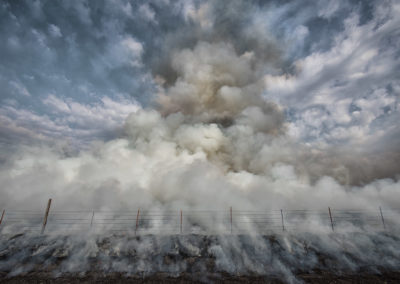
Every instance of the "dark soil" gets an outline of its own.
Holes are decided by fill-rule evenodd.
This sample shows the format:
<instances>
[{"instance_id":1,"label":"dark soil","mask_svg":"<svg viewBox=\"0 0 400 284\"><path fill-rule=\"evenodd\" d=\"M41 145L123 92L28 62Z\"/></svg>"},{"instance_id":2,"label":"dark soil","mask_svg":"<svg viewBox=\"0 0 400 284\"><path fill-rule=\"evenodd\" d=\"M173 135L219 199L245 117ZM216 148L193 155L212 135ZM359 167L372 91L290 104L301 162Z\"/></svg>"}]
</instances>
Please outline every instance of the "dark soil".
<instances>
[{"instance_id":1,"label":"dark soil","mask_svg":"<svg viewBox=\"0 0 400 284\"><path fill-rule=\"evenodd\" d=\"M184 274L176 277L172 277L168 275L161 274L157 274L150 276L143 277L135 276L129 276L118 274L103 275L93 274L88 274L84 276L74 275L64 275L60 277L54 277L53 275L44 273L30 273L30 274L8 277L4 275L0 277L0 282L3 283L75 283L206 283L269 283L274 284L287 283L284 280L268 276L264 276L226 275L192 275ZM322 283L327 284L333 283L338 284L347 284L351 283L368 284L383 283L387 284L392 283L400 283L400 272L389 272L381 274L353 274L337 275L325 272L319 272L321 273L301 274L297 275L297 279L309 283L318 284Z\"/></svg>"}]
</instances>

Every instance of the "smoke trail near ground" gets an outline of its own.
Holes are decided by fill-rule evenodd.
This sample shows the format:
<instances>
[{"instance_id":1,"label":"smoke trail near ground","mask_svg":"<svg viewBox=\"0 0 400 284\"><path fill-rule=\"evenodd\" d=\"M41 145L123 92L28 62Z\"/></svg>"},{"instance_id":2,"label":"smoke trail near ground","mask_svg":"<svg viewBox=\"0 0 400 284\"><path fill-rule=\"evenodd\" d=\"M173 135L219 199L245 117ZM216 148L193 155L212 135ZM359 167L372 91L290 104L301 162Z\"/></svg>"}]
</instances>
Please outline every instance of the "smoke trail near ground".
<instances>
[{"instance_id":1,"label":"smoke trail near ground","mask_svg":"<svg viewBox=\"0 0 400 284\"><path fill-rule=\"evenodd\" d=\"M299 273L306 273L313 270L334 271L339 274L367 272L376 272L382 270L399 269L399 256L398 238L364 234L340 235L330 237L313 235L274 237L251 236L247 235L237 236L214 236L202 237L197 235L179 236L145 236L140 239L120 236L87 238L87 236L42 237L38 236L29 238L19 236L9 239L2 237L1 254L2 271L11 271L10 276L36 270L45 275L49 274L56 277L61 275L86 272L103 274L120 273L133 276L137 279L144 278L158 272L177 277L183 272L193 276L189 279L208 283L213 280L221 280L219 273L226 273L230 275L268 275L281 281L277 283L302 283L301 278L294 276ZM373 244L383 245L378 250ZM357 243L352 242L353 237L357 239Z\"/></svg>"}]
</instances>

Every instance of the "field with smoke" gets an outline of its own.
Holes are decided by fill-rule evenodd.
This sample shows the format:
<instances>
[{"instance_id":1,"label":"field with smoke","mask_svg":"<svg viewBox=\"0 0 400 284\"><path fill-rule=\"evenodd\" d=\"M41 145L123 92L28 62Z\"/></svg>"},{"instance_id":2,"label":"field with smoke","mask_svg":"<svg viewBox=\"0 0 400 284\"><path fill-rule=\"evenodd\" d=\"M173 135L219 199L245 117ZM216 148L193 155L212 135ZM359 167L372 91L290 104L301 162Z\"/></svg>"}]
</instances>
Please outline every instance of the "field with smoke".
<instances>
[{"instance_id":1,"label":"field with smoke","mask_svg":"<svg viewBox=\"0 0 400 284\"><path fill-rule=\"evenodd\" d=\"M20 102L6 96L0 110L2 141L0 160L0 209L5 212L1 223L0 270L6 278L36 272L52 276L121 273L128 277L148 277L162 273L171 277L190 275L191 279L207 282L233 275L264 277L291 283L307 281L303 274L325 271L334 274L379 274L400 270L400 243L398 236L400 209L400 164L399 93L399 5L396 1L339 3L329 1L314 3L239 1L185 1L173 4L166 1L134 2L117 0L112 9L92 1L77 4L29 2L20 5L7 1L1 5L4 26L15 30L15 36L2 33L7 42L0 48L11 60L1 59L13 72L0 68L0 83L10 81L16 93L26 91L27 100L36 96L46 106L53 110L37 109L34 114ZM49 55L43 66L30 61L40 44L48 45ZM52 201L46 232L40 234L46 202L50 197ZM78 101L80 92L89 99L109 90L110 96L101 98L102 103ZM54 76L29 75L30 64L44 68L43 74L55 72ZM27 71L20 72L17 59L19 53L23 54ZM32 55L22 46L24 41L34 41ZM55 6L59 6L66 11L57 21ZM66 81L76 93L68 98L68 86L59 90ZM120 96L123 92L134 93L131 100ZM18 31L23 26L32 32L30 36ZM69 12L73 20L70 24L64 20ZM62 226L62 219L73 222ZM117 220L123 221L116 231ZM32 5L30 12L21 11Z\"/></svg>"}]
</instances>

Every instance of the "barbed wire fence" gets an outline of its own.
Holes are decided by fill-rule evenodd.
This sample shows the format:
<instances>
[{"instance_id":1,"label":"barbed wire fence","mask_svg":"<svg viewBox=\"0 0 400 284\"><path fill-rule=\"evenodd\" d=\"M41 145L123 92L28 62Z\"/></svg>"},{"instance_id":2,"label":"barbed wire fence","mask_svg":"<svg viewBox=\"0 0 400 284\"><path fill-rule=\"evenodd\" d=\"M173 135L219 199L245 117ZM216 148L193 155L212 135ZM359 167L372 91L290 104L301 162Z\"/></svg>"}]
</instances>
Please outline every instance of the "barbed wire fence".
<instances>
[{"instance_id":1,"label":"barbed wire fence","mask_svg":"<svg viewBox=\"0 0 400 284\"><path fill-rule=\"evenodd\" d=\"M0 233L15 233L36 232L41 234L55 232L74 232L91 231L100 233L105 231L118 232L124 232L136 235L141 234L240 234L244 233L267 234L294 231L311 231L320 230L338 232L345 230L373 230L383 231L396 230L399 224L400 210L376 208L375 210L336 210L329 207L325 210L313 210L309 209L301 210L236 210L231 207L227 210L185 210L153 211L139 208L131 211L66 210L51 210L51 200L50 198L44 211L33 210L2 210L0 221Z\"/></svg>"}]
</instances>

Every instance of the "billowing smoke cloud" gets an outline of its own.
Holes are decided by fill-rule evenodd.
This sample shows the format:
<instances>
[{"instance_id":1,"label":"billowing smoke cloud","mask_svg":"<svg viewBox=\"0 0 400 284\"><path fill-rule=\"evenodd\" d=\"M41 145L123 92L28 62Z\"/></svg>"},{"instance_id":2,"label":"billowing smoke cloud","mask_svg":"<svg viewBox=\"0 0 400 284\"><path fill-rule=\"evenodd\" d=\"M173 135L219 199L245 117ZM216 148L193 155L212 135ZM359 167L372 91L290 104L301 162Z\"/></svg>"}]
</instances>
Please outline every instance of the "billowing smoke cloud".
<instances>
[{"instance_id":1,"label":"billowing smoke cloud","mask_svg":"<svg viewBox=\"0 0 400 284\"><path fill-rule=\"evenodd\" d=\"M255 13L254 6L238 1L225 13L220 13L221 7L213 2L183 7L187 25L166 35L167 58L155 56L150 65L158 87L153 99L152 107L142 108L128 117L125 123L125 133L121 138L95 145L91 150L69 155L61 148L32 147L22 148L2 165L0 175L2 190L1 206L38 206L48 197L53 197L61 207L107 208L140 206L149 207L204 207L225 208L233 205L240 208L263 208L267 206L292 207L296 205L325 207L329 204L345 207L385 206L398 207L397 194L398 154L397 147L387 150L350 149L351 145L311 146L293 139L287 132L291 124L285 116L285 106L268 100L268 88L265 84L266 74L277 74L285 68L284 47L280 47L277 39L267 33L261 33L256 27L257 21L250 19ZM243 10L243 17L236 11ZM170 79L166 74L175 74Z\"/></svg>"},{"instance_id":2,"label":"billowing smoke cloud","mask_svg":"<svg viewBox=\"0 0 400 284\"><path fill-rule=\"evenodd\" d=\"M246 210L281 209L324 209L328 207L375 210L380 206L389 209L400 208L399 158L398 145L380 149L384 139L367 143L354 150L354 144L319 145L297 140L290 134L297 124L289 119L290 108L268 97L269 84L282 75L288 81L301 69L300 65L288 67L288 61L298 56L296 52L286 55L287 49L279 44L280 39L256 29L259 22L251 5L236 0L222 17L218 17L221 3L207 3L186 7L187 26L165 35L164 56L144 57L143 62L148 65L156 85L152 103L129 115L124 123L124 134L107 142L98 142L89 149L73 155L64 148L42 146L22 147L1 165L0 172L0 208L42 209L45 199L54 198L53 208L100 210L140 208L159 211L209 209L226 210L230 207ZM232 248L211 247L226 272L232 272L225 252ZM232 240L232 246L236 248L231 256L244 249ZM320 228L320 219L312 223L316 233ZM242 267L251 267L254 263L250 261ZM353 225L347 231L357 230ZM135 56L136 64L142 64ZM258 230L252 226L249 231Z\"/></svg>"},{"instance_id":3,"label":"billowing smoke cloud","mask_svg":"<svg viewBox=\"0 0 400 284\"><path fill-rule=\"evenodd\" d=\"M283 111L278 105L264 100L253 53L237 54L230 44L200 42L192 49L184 49L175 53L172 59L172 67L178 75L176 82L167 88L160 87L155 100L156 109L140 109L128 117L125 126L126 137L95 146L91 151L84 151L73 157L62 156L55 150L46 148L24 149L15 158L2 168L1 177L4 187L2 205L7 206L11 199L15 206L39 206L45 197L53 197L60 206L68 207L101 208L158 207L165 208L226 208L232 205L238 208L292 207L297 206L326 208L330 204L342 207L367 207L376 208L380 204L391 207L398 207L397 191L398 183L391 180L379 180L365 186L353 188L343 185L350 183L359 169L370 162L368 157L366 163L356 155L351 156L359 165L355 169L346 166L347 159L342 152L334 155L334 150L328 149L322 152L294 142L286 135Z\"/></svg>"}]
</instances>

